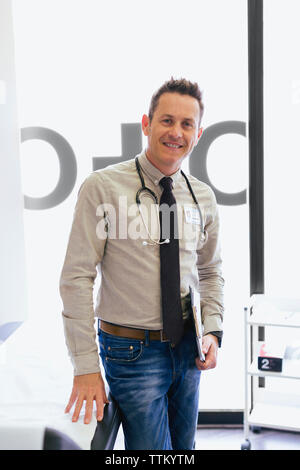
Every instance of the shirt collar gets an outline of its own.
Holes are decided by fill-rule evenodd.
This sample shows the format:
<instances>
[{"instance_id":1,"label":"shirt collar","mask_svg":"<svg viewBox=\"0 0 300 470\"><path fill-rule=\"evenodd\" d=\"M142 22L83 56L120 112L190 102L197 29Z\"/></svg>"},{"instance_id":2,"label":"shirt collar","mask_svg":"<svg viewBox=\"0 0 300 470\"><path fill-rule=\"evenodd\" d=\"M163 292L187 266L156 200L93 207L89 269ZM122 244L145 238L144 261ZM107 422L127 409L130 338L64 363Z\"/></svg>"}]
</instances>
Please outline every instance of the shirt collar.
<instances>
[{"instance_id":1,"label":"shirt collar","mask_svg":"<svg viewBox=\"0 0 300 470\"><path fill-rule=\"evenodd\" d=\"M138 158L141 168L155 185L158 186L161 179L166 176L157 168L149 161L146 155L146 150L144 150L139 156ZM173 181L174 185L177 182L181 175L181 169L179 168L174 174L170 175Z\"/></svg>"}]
</instances>

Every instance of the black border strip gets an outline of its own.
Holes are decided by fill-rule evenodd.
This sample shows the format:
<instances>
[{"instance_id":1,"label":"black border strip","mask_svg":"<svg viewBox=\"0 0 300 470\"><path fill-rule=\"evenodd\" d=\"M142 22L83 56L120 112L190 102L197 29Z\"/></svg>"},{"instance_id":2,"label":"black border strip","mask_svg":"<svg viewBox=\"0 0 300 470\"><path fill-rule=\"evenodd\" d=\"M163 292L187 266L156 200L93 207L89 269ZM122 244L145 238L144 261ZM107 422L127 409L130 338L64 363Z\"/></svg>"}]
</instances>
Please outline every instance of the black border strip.
<instances>
[{"instance_id":1,"label":"black border strip","mask_svg":"<svg viewBox=\"0 0 300 470\"><path fill-rule=\"evenodd\" d=\"M198 414L198 421L197 423L198 427L218 427L218 426L222 427L226 426L241 427L243 426L243 410L203 410L205 411L200 410Z\"/></svg>"},{"instance_id":2,"label":"black border strip","mask_svg":"<svg viewBox=\"0 0 300 470\"><path fill-rule=\"evenodd\" d=\"M250 241L250 295L255 293L260 294L264 293L264 125L263 66L263 0L248 0L248 79L249 127L249 219Z\"/></svg>"}]
</instances>

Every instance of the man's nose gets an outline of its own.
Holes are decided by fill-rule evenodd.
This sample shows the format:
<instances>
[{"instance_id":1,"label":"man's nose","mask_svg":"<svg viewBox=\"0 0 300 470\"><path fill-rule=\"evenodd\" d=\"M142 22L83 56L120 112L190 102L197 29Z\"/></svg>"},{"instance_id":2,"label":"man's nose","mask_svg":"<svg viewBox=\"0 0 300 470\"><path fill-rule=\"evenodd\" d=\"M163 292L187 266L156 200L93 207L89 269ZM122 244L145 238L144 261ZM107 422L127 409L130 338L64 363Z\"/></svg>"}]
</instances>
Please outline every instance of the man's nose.
<instances>
[{"instance_id":1,"label":"man's nose","mask_svg":"<svg viewBox=\"0 0 300 470\"><path fill-rule=\"evenodd\" d=\"M169 133L170 137L175 138L173 139L177 139L181 137L182 137L182 129L180 123L174 123L172 127L169 129Z\"/></svg>"}]
</instances>

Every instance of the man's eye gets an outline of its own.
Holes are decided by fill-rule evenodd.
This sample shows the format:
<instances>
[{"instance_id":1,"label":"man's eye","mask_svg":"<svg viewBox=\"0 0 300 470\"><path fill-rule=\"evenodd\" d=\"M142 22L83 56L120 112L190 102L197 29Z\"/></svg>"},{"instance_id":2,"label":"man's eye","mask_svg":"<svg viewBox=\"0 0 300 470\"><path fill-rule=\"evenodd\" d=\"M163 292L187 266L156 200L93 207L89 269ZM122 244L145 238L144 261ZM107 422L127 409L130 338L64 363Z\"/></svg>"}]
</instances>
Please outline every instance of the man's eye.
<instances>
[{"instance_id":1,"label":"man's eye","mask_svg":"<svg viewBox=\"0 0 300 470\"><path fill-rule=\"evenodd\" d=\"M172 122L171 121L171 119L167 119L167 118L163 120L163 122L168 123Z\"/></svg>"},{"instance_id":2,"label":"man's eye","mask_svg":"<svg viewBox=\"0 0 300 470\"><path fill-rule=\"evenodd\" d=\"M187 127L192 127L192 124L188 122L186 122L183 124Z\"/></svg>"}]
</instances>

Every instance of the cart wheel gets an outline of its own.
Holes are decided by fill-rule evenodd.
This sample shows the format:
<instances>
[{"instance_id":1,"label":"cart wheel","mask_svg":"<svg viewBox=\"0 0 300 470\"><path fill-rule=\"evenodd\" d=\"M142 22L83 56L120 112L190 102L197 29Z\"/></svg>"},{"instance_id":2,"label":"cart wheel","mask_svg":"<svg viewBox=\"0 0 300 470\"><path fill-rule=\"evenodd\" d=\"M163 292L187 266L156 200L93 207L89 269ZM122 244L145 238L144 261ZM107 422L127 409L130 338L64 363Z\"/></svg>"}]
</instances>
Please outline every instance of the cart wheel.
<instances>
[{"instance_id":1,"label":"cart wheel","mask_svg":"<svg viewBox=\"0 0 300 470\"><path fill-rule=\"evenodd\" d=\"M252 432L257 434L261 432L261 427L257 426L250 426L250 429Z\"/></svg>"},{"instance_id":2,"label":"cart wheel","mask_svg":"<svg viewBox=\"0 0 300 470\"><path fill-rule=\"evenodd\" d=\"M250 450L251 448L251 444L249 440L247 439L242 443L241 448L241 450Z\"/></svg>"}]
</instances>

